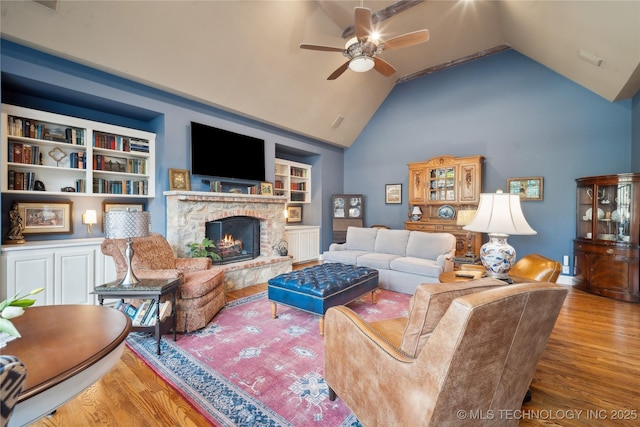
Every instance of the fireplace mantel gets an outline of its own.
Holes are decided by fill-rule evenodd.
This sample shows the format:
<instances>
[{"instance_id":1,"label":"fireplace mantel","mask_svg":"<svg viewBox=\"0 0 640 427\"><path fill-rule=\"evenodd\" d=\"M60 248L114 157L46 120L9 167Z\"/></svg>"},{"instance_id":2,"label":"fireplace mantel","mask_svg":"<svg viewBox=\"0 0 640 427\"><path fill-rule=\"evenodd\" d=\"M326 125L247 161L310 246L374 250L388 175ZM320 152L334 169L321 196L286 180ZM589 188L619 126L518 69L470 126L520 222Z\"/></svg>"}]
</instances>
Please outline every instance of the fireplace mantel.
<instances>
[{"instance_id":1,"label":"fireplace mantel","mask_svg":"<svg viewBox=\"0 0 640 427\"><path fill-rule=\"evenodd\" d=\"M250 203L283 204L283 209L287 201L284 196L268 196L251 194L221 193L194 191L177 191L167 191L163 193L166 196L174 196L177 200L184 201L195 201L218 202L234 202L241 203L252 202Z\"/></svg>"},{"instance_id":2,"label":"fireplace mantel","mask_svg":"<svg viewBox=\"0 0 640 427\"><path fill-rule=\"evenodd\" d=\"M236 289L264 282L277 274L291 270L291 259L280 257L276 249L280 241L284 239L286 222L284 214L287 199L283 196L269 196L249 194L221 193L190 191L167 191L163 193L166 199L166 237L177 257L188 257L188 244L202 241L205 236L205 226L207 222L234 216L248 216L260 219L260 256L251 261L227 264L221 267L225 270L225 290ZM250 270L257 270L250 274Z\"/></svg>"}]
</instances>

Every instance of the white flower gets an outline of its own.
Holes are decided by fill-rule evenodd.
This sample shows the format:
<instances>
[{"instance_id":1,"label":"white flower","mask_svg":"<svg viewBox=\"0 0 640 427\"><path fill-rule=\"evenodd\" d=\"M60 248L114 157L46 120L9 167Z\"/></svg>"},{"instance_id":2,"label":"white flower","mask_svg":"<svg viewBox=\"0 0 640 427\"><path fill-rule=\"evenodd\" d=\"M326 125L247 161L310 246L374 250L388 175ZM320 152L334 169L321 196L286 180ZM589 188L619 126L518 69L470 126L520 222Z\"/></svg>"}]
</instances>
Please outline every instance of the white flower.
<instances>
[{"instance_id":1,"label":"white flower","mask_svg":"<svg viewBox=\"0 0 640 427\"><path fill-rule=\"evenodd\" d=\"M10 319L21 316L23 313L24 315L24 309L20 307L8 306L0 313L1 318Z\"/></svg>"}]
</instances>

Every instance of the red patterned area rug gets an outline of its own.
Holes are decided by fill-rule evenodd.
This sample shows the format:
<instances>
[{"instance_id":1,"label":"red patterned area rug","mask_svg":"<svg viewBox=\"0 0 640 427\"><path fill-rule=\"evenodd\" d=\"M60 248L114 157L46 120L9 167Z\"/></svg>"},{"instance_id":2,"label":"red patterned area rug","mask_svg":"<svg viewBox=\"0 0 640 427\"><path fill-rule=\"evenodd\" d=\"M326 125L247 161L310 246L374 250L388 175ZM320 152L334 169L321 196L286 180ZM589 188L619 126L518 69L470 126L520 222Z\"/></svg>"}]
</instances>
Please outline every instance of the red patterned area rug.
<instances>
[{"instance_id":1,"label":"red patterned area rug","mask_svg":"<svg viewBox=\"0 0 640 427\"><path fill-rule=\"evenodd\" d=\"M270 315L270 304L265 292L230 303L220 312L208 326L196 332L179 335L175 343L170 335L163 337L161 344L162 355L156 355L156 342L145 334L131 333L126 344L159 375L180 393L214 425L233 426L360 426L358 420L339 398L332 402L328 398L328 389L323 378L324 349L318 326L320 317L278 304L278 318L272 319ZM407 316L410 295L383 290L378 294L377 305L372 305L370 293L348 305L366 320L370 321Z\"/></svg>"}]
</instances>

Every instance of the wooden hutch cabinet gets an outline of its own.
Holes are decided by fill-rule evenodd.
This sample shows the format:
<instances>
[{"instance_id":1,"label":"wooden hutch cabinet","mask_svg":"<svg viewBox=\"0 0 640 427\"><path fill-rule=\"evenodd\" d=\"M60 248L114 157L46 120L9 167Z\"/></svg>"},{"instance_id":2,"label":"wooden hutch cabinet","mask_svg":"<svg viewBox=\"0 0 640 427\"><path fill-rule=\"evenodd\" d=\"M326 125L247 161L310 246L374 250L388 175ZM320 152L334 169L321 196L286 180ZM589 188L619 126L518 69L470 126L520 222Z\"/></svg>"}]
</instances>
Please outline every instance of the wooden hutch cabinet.
<instances>
[{"instance_id":1,"label":"wooden hutch cabinet","mask_svg":"<svg viewBox=\"0 0 640 427\"><path fill-rule=\"evenodd\" d=\"M405 229L430 232L447 232L456 236L456 257L463 257L467 250L467 233L457 222L457 214L460 210L477 209L482 186L482 168L484 160L483 156L456 157L444 155L432 158L426 161L412 163L408 164L409 170L409 213L413 206L419 206L423 212L420 221L405 221ZM475 254L479 254L482 243L482 235L478 233L471 233L471 247Z\"/></svg>"},{"instance_id":2,"label":"wooden hutch cabinet","mask_svg":"<svg viewBox=\"0 0 640 427\"><path fill-rule=\"evenodd\" d=\"M574 274L573 283L576 288L592 293L629 302L640 302L639 277L640 254L640 173L621 174L581 178L577 179L576 237L574 241Z\"/></svg>"}]
</instances>

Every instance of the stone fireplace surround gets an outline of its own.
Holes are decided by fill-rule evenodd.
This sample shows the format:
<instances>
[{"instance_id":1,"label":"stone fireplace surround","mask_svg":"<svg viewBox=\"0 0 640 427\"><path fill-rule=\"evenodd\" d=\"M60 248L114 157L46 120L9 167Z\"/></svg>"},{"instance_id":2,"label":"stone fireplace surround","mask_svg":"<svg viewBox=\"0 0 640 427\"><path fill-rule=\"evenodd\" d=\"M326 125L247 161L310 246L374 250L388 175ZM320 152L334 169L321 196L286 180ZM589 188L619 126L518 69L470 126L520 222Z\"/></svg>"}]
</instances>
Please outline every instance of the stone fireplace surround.
<instances>
[{"instance_id":1,"label":"stone fireplace surround","mask_svg":"<svg viewBox=\"0 0 640 427\"><path fill-rule=\"evenodd\" d=\"M260 219L260 256L255 259L217 266L225 271L225 291L239 289L260 283L265 283L271 278L282 273L291 272L292 258L278 255L275 247L284 237L285 222L284 213L286 199L282 197L242 194L184 191L168 191L163 193L166 199L166 238L177 257L188 257L188 244L202 241L205 236L205 223L223 218L242 215Z\"/></svg>"}]
</instances>

